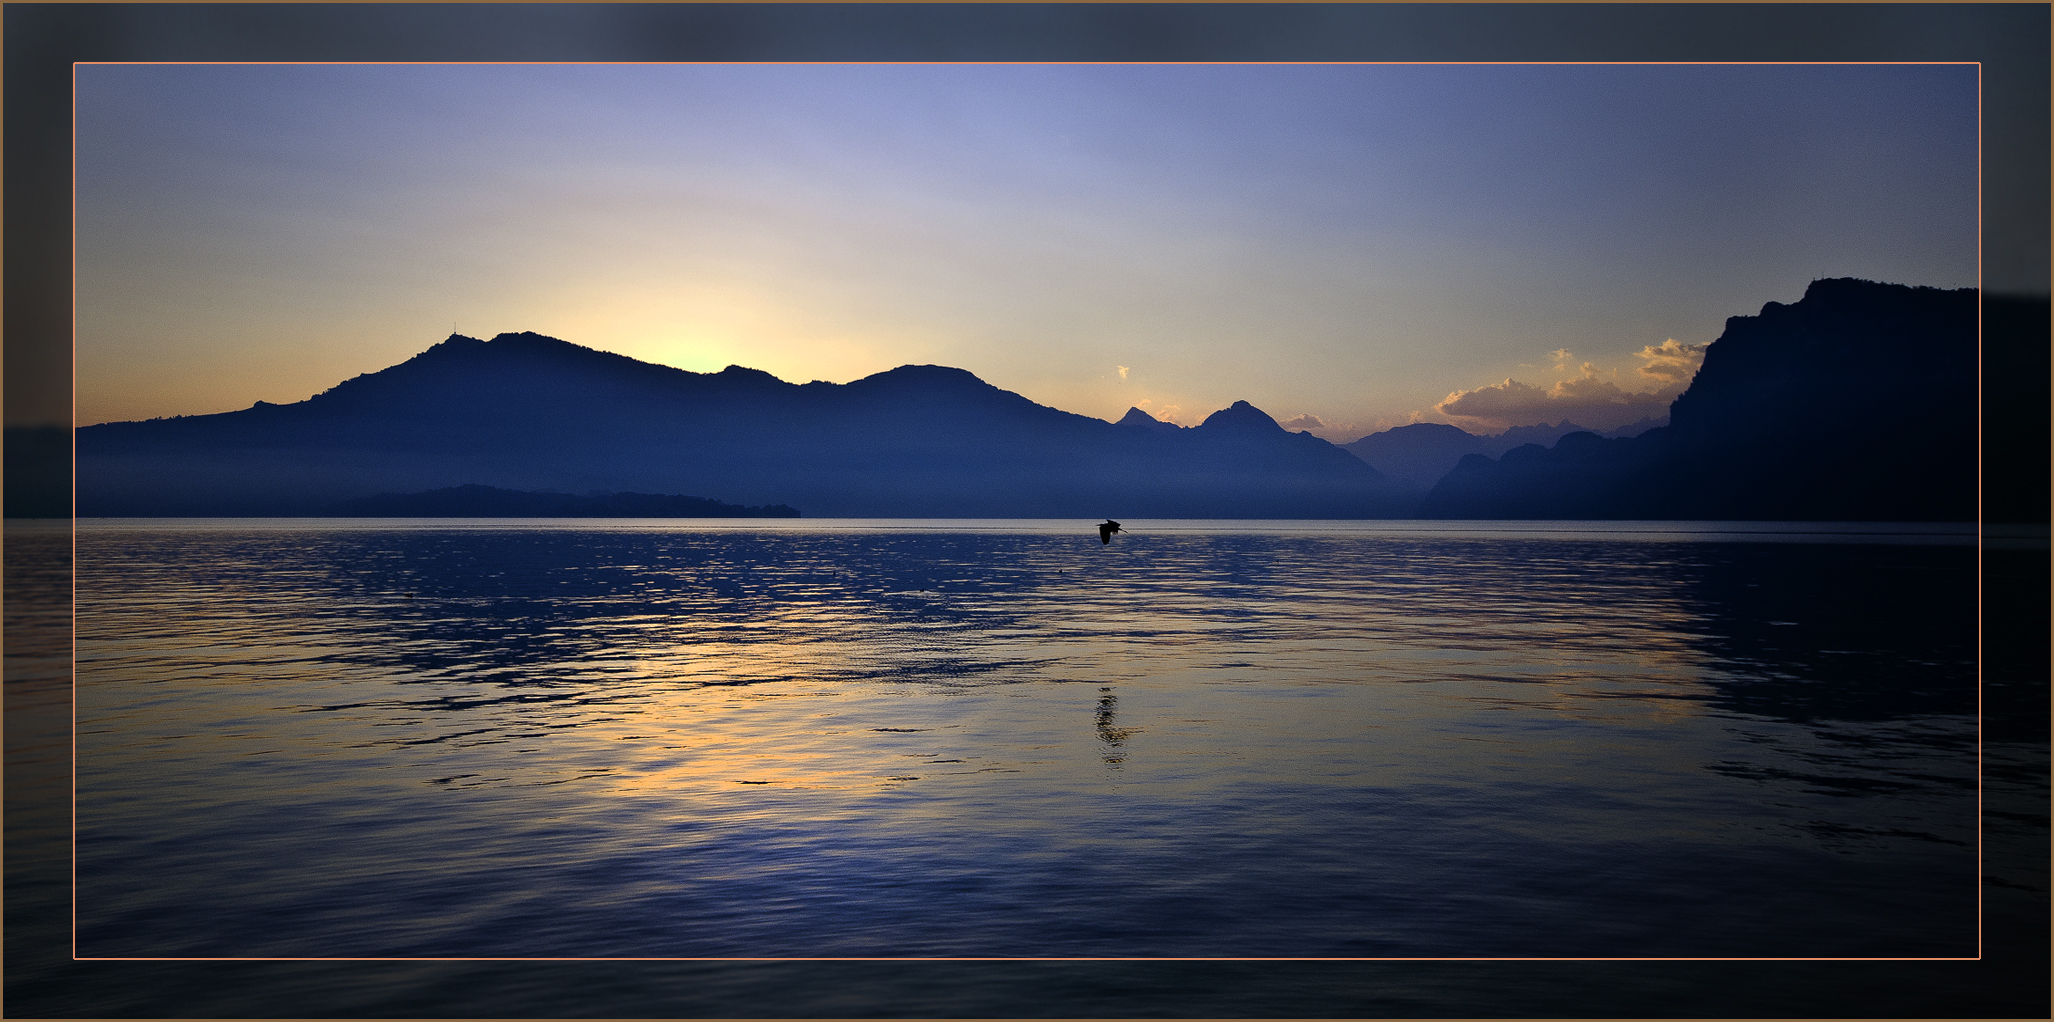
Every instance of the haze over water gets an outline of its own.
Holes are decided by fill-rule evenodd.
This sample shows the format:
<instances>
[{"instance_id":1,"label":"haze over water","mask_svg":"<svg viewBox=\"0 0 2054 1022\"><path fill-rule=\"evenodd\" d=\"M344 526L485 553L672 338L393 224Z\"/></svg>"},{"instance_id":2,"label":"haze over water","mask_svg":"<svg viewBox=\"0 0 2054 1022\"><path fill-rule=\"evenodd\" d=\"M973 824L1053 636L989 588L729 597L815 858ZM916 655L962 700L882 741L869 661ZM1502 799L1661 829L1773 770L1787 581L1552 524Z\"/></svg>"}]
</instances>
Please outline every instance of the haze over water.
<instances>
[{"instance_id":1,"label":"haze over water","mask_svg":"<svg viewBox=\"0 0 2054 1022\"><path fill-rule=\"evenodd\" d=\"M1975 548L1950 527L1733 523L1128 523L1110 546L1074 522L277 521L81 521L77 541L77 952L83 956L1009 957L1342 956L1971 956L1977 953Z\"/></svg>"}]
</instances>

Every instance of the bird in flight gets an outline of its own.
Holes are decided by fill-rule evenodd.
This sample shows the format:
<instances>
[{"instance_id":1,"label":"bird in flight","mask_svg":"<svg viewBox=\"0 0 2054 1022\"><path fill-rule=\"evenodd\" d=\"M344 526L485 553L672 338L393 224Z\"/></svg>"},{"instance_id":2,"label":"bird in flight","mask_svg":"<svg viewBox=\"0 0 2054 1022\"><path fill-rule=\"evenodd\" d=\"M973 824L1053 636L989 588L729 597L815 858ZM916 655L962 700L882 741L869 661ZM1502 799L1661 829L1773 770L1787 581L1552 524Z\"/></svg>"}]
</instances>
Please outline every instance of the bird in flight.
<instances>
[{"instance_id":1,"label":"bird in flight","mask_svg":"<svg viewBox=\"0 0 2054 1022\"><path fill-rule=\"evenodd\" d=\"M1111 538L1114 533L1122 531L1121 524L1109 519L1098 527L1098 531L1101 538L1102 544L1109 544Z\"/></svg>"}]
</instances>

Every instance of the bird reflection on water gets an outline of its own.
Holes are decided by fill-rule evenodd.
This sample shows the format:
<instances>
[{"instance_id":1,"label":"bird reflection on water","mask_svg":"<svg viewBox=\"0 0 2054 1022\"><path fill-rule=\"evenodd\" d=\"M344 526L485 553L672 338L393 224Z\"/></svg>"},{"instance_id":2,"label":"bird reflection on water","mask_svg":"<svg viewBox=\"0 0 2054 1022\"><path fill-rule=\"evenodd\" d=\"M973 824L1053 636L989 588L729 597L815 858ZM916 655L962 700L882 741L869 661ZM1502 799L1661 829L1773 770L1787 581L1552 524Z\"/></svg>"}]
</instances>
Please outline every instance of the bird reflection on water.
<instances>
[{"instance_id":1,"label":"bird reflection on water","mask_svg":"<svg viewBox=\"0 0 2054 1022\"><path fill-rule=\"evenodd\" d=\"M1102 756L1103 762L1116 767L1126 761L1125 743L1140 728L1124 728L1115 726L1118 698L1111 687L1101 687L1095 714L1097 735L1106 748Z\"/></svg>"}]
</instances>

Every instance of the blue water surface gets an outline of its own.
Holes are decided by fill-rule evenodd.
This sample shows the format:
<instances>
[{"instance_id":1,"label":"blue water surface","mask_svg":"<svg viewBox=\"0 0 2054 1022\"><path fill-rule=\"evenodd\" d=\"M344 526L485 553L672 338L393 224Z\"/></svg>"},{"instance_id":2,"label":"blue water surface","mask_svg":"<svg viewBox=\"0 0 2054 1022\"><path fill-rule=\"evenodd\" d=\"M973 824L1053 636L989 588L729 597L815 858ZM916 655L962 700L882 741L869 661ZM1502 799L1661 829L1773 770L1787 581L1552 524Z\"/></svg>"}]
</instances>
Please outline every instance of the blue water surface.
<instances>
[{"instance_id":1,"label":"blue water surface","mask_svg":"<svg viewBox=\"0 0 2054 1022\"><path fill-rule=\"evenodd\" d=\"M77 952L81 957L1021 958L1326 957L1955 957L1978 953L1975 537L1950 527L1733 523L1129 523L1109 546L1084 522L106 521L80 523L76 544Z\"/></svg>"}]
</instances>

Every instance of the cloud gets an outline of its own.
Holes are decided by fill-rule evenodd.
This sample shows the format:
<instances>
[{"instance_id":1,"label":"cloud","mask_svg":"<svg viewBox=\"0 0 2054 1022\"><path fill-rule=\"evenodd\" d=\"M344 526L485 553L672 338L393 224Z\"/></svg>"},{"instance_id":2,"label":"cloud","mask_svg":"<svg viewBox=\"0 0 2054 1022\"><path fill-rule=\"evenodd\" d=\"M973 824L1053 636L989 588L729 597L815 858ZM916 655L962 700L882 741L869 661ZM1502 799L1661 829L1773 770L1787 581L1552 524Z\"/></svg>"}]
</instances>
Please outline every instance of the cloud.
<instances>
[{"instance_id":1,"label":"cloud","mask_svg":"<svg viewBox=\"0 0 2054 1022\"><path fill-rule=\"evenodd\" d=\"M1123 380L1127 379L1130 369L1126 366L1116 366L1119 378Z\"/></svg>"},{"instance_id":2,"label":"cloud","mask_svg":"<svg viewBox=\"0 0 2054 1022\"><path fill-rule=\"evenodd\" d=\"M1482 428L1495 433L1514 426L1558 422L1566 419L1591 429L1613 429L1647 417L1665 415L1673 393L1625 391L1586 362L1580 375L1543 388L1510 379L1491 386L1455 392L1436 405L1436 410L1467 428Z\"/></svg>"},{"instance_id":3,"label":"cloud","mask_svg":"<svg viewBox=\"0 0 2054 1022\"><path fill-rule=\"evenodd\" d=\"M1173 404L1167 404L1155 409L1150 410L1151 399L1144 398L1137 401L1135 406L1147 411L1160 421L1186 426L1195 424L1182 422L1179 417L1182 413L1180 406Z\"/></svg>"},{"instance_id":4,"label":"cloud","mask_svg":"<svg viewBox=\"0 0 2054 1022\"><path fill-rule=\"evenodd\" d=\"M1309 413L1304 413L1281 423L1285 429L1294 431L1324 428L1326 424L1316 415Z\"/></svg>"},{"instance_id":5,"label":"cloud","mask_svg":"<svg viewBox=\"0 0 2054 1022\"><path fill-rule=\"evenodd\" d=\"M1669 403L1687 387L1703 360L1707 345L1683 343L1671 338L1658 345L1646 345L1636 354L1643 364L1636 369L1646 391L1628 390L1618 385L1619 369L1602 372L1591 362L1581 363L1576 375L1542 388L1510 378L1494 385L1450 393L1434 410L1470 430L1498 431L1515 426L1568 421L1593 429L1607 430L1666 414ZM1558 371L1566 371L1573 352L1565 348L1549 353Z\"/></svg>"},{"instance_id":6,"label":"cloud","mask_svg":"<svg viewBox=\"0 0 2054 1022\"><path fill-rule=\"evenodd\" d=\"M1657 382L1663 389L1673 387L1679 389L1689 382L1702 362L1707 345L1681 343L1671 337L1659 345L1646 346L1637 354L1646 362L1637 372Z\"/></svg>"}]
</instances>

